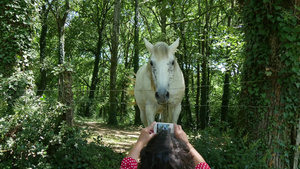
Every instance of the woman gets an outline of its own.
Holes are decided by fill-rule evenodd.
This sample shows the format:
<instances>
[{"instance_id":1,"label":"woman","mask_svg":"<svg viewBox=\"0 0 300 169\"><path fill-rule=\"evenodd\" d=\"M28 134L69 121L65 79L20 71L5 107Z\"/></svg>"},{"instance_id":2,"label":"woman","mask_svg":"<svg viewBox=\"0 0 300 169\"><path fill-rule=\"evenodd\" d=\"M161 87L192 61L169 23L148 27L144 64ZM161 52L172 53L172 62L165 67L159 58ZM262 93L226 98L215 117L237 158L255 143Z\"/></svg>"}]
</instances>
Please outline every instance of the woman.
<instances>
[{"instance_id":1,"label":"woman","mask_svg":"<svg viewBox=\"0 0 300 169\"><path fill-rule=\"evenodd\" d=\"M166 131L163 131L159 133L153 133L153 129L155 122L150 125L142 130L138 140L128 154L127 157L122 160L120 169L137 169L138 164L137 162L140 156L140 169L204 169L210 169L209 165L205 161L203 158L194 148L189 142L186 133L182 129L180 125L174 124L174 135Z\"/></svg>"}]
</instances>

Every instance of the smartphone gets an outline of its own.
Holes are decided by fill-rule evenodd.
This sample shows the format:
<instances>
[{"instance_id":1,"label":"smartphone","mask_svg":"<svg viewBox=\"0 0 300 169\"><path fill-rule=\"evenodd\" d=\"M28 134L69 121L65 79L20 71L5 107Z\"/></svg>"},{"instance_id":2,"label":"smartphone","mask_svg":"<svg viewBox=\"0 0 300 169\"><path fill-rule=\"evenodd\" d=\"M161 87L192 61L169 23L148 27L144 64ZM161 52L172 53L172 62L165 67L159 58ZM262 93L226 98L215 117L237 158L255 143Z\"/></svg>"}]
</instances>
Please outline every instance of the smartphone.
<instances>
[{"instance_id":1,"label":"smartphone","mask_svg":"<svg viewBox=\"0 0 300 169\"><path fill-rule=\"evenodd\" d=\"M170 133L174 133L174 124L172 123L166 123L156 122L156 124L155 124L153 129L154 131L154 133L158 133L163 130L166 130L170 132Z\"/></svg>"}]
</instances>

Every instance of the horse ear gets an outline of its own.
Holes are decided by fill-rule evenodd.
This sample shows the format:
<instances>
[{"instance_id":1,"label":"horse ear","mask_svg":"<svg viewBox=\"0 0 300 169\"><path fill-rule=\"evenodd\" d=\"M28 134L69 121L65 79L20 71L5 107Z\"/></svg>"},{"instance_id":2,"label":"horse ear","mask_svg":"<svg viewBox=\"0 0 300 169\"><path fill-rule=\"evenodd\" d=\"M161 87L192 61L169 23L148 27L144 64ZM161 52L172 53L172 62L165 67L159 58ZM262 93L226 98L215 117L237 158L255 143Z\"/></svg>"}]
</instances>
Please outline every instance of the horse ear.
<instances>
[{"instance_id":1,"label":"horse ear","mask_svg":"<svg viewBox=\"0 0 300 169\"><path fill-rule=\"evenodd\" d=\"M179 44L179 38L177 38L177 40L171 45L169 47L170 52L173 54L175 53L177 48Z\"/></svg>"},{"instance_id":2,"label":"horse ear","mask_svg":"<svg viewBox=\"0 0 300 169\"><path fill-rule=\"evenodd\" d=\"M149 52L152 53L153 49L153 45L145 38L144 39L145 45Z\"/></svg>"}]
</instances>

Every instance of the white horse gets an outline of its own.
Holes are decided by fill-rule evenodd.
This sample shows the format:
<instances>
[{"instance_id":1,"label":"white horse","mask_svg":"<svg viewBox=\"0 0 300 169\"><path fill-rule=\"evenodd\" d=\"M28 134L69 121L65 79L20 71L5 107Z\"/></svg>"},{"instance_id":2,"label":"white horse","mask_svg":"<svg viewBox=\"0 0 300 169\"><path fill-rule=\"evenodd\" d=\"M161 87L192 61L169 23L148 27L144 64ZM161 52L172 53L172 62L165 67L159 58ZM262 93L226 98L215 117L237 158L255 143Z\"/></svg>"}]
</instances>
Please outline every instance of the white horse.
<instances>
[{"instance_id":1,"label":"white horse","mask_svg":"<svg viewBox=\"0 0 300 169\"><path fill-rule=\"evenodd\" d=\"M163 42L157 42L154 46L144 38L145 46L146 46L151 55L149 62L145 65L141 67L138 71L136 75L136 80L134 93L135 93L136 102L140 110L140 116L144 126L149 126L155 119L155 113L163 113L161 120L162 122L177 123L178 118L181 111L181 102L183 98L185 89L185 84L182 72L175 58L174 54L179 44L179 38L173 44L169 46Z\"/></svg>"}]
</instances>

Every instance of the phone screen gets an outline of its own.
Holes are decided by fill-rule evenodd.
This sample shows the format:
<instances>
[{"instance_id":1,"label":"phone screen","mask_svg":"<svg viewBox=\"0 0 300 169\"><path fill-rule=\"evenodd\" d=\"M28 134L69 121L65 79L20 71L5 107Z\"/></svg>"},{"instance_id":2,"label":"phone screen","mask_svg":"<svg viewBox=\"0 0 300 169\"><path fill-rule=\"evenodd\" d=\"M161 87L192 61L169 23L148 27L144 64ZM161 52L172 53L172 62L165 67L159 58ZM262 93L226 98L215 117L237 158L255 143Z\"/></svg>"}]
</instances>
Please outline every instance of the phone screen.
<instances>
[{"instance_id":1,"label":"phone screen","mask_svg":"<svg viewBox=\"0 0 300 169\"><path fill-rule=\"evenodd\" d=\"M174 128L172 123L158 123L160 122L156 123L154 130L155 133L159 133L159 132L164 130L168 131L172 133L174 133Z\"/></svg>"}]
</instances>

